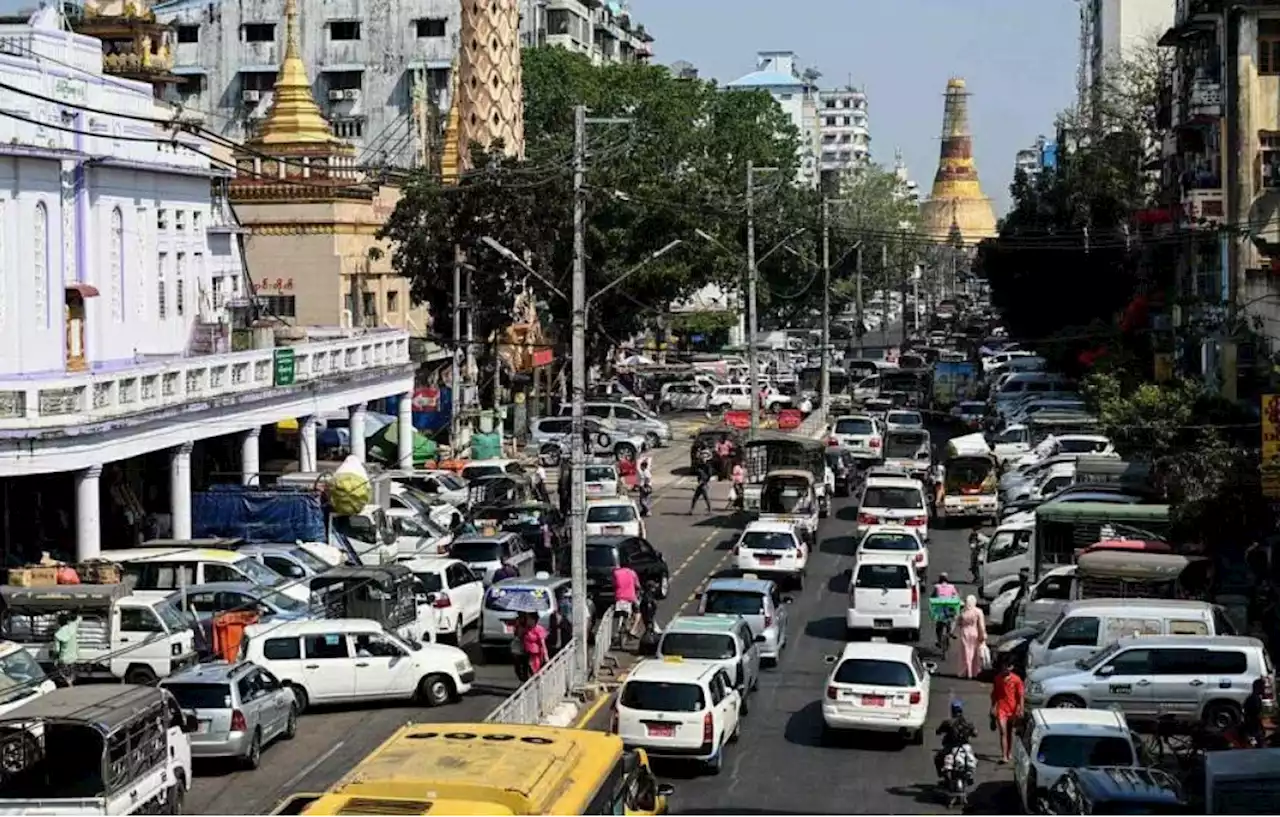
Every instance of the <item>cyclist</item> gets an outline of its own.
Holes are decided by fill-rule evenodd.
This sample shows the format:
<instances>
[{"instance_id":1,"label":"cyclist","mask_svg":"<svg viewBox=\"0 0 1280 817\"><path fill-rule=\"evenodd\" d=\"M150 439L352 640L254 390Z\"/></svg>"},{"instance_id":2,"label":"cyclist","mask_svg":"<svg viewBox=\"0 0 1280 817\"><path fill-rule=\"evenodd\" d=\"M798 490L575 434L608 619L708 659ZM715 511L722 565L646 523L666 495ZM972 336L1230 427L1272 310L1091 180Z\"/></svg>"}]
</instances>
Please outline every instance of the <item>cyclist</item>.
<instances>
[{"instance_id":1,"label":"cyclist","mask_svg":"<svg viewBox=\"0 0 1280 817\"><path fill-rule=\"evenodd\" d=\"M950 631L956 615L958 603L931 605L931 612L935 619L935 632L936 642L944 655L949 641ZM947 574L943 572L938 574L937 581L932 589L931 598L936 599L943 599L959 601L960 597L958 589L950 582Z\"/></svg>"},{"instance_id":2,"label":"cyclist","mask_svg":"<svg viewBox=\"0 0 1280 817\"><path fill-rule=\"evenodd\" d=\"M625 639L633 630L635 610L639 601L640 580L638 575L629 565L621 564L613 570L613 580L615 601L614 606L614 641L620 646L624 646Z\"/></svg>"}]
</instances>

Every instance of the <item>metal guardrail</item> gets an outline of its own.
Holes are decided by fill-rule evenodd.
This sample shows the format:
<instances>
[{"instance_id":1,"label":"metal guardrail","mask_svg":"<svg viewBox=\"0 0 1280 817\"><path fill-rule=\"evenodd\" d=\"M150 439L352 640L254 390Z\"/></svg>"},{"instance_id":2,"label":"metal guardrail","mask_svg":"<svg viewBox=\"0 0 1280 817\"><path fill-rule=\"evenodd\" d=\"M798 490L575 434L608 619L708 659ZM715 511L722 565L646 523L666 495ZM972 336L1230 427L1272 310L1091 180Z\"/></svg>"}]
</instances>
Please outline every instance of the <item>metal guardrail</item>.
<instances>
[{"instance_id":1,"label":"metal guardrail","mask_svg":"<svg viewBox=\"0 0 1280 817\"><path fill-rule=\"evenodd\" d=\"M575 687L574 656L577 639L571 639L559 653L486 717L485 722L517 724L539 724L560 704L568 699Z\"/></svg>"},{"instance_id":2,"label":"metal guardrail","mask_svg":"<svg viewBox=\"0 0 1280 817\"><path fill-rule=\"evenodd\" d=\"M797 430L802 436L813 437L815 438L820 436L827 426L827 412L823 409L818 409L805 418Z\"/></svg>"},{"instance_id":3,"label":"metal guardrail","mask_svg":"<svg viewBox=\"0 0 1280 817\"><path fill-rule=\"evenodd\" d=\"M599 619L595 630L591 664L589 668L590 680L599 680L601 675L616 675L617 659L610 655L615 608L611 605Z\"/></svg>"}]
</instances>

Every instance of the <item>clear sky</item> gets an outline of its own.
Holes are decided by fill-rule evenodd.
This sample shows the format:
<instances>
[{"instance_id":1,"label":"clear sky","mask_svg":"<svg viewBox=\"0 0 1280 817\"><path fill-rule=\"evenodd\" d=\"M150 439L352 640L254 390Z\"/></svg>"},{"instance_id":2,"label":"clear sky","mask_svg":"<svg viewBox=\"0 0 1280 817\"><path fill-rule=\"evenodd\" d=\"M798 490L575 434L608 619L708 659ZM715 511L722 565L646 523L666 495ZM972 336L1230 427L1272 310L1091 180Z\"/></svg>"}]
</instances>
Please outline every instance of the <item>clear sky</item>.
<instances>
[{"instance_id":1,"label":"clear sky","mask_svg":"<svg viewBox=\"0 0 1280 817\"><path fill-rule=\"evenodd\" d=\"M995 200L997 213L1007 210L1016 151L1032 144L1039 133L1052 137L1055 115L1073 102L1079 46L1079 12L1076 0L631 0L632 15L655 37L655 60L665 64L684 59L699 68L701 77L727 82L755 69L755 53L761 50L793 50L802 68L811 66L822 72L822 87L852 84L867 88L873 160L892 166L895 148L901 147L911 174L926 195L937 166L944 91L949 76L965 77L970 93L970 116L978 168L986 194Z\"/></svg>"},{"instance_id":2,"label":"clear sky","mask_svg":"<svg viewBox=\"0 0 1280 817\"><path fill-rule=\"evenodd\" d=\"M891 166L895 148L901 147L912 175L927 194L937 162L943 91L950 75L965 77L971 94L970 111L978 167L987 195L995 199L998 214L1005 212L1016 150L1031 145L1039 133L1051 136L1055 114L1073 101L1080 24L1076 0L630 0L633 14L655 37L656 60L666 63L684 59L699 67L703 77L727 82L753 70L758 50L794 50L802 67L813 66L823 73L821 85L864 85L868 93L873 159ZM36 0L0 0L0 14L37 5Z\"/></svg>"}]
</instances>

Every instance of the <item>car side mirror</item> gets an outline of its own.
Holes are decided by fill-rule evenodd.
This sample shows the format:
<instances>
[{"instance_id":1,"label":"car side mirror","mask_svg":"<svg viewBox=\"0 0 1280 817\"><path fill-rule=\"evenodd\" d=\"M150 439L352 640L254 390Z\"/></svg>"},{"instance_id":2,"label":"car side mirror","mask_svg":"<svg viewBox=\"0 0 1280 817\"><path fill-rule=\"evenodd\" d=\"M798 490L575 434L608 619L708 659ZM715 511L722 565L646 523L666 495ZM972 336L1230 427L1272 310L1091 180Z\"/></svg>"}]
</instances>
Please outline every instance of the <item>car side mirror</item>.
<instances>
[{"instance_id":1,"label":"car side mirror","mask_svg":"<svg viewBox=\"0 0 1280 817\"><path fill-rule=\"evenodd\" d=\"M675 787L668 783L659 783L656 790L659 797L669 798L675 795Z\"/></svg>"},{"instance_id":2,"label":"car side mirror","mask_svg":"<svg viewBox=\"0 0 1280 817\"><path fill-rule=\"evenodd\" d=\"M831 665L835 664L837 660L837 656L833 655L825 655L823 660L825 664Z\"/></svg>"},{"instance_id":3,"label":"car side mirror","mask_svg":"<svg viewBox=\"0 0 1280 817\"><path fill-rule=\"evenodd\" d=\"M1112 665L1106 665L1096 671L1096 676L1106 678L1112 676L1115 672L1115 667Z\"/></svg>"},{"instance_id":4,"label":"car side mirror","mask_svg":"<svg viewBox=\"0 0 1280 817\"><path fill-rule=\"evenodd\" d=\"M939 663L932 661L924 661L923 665L929 675L932 675L936 674L939 668Z\"/></svg>"},{"instance_id":5,"label":"car side mirror","mask_svg":"<svg viewBox=\"0 0 1280 817\"><path fill-rule=\"evenodd\" d=\"M753 643L761 644L766 642L766 638L764 634L759 634L753 637Z\"/></svg>"},{"instance_id":6,"label":"car side mirror","mask_svg":"<svg viewBox=\"0 0 1280 817\"><path fill-rule=\"evenodd\" d=\"M792 596L786 596L781 600L785 604L792 604L794 600Z\"/></svg>"}]
</instances>

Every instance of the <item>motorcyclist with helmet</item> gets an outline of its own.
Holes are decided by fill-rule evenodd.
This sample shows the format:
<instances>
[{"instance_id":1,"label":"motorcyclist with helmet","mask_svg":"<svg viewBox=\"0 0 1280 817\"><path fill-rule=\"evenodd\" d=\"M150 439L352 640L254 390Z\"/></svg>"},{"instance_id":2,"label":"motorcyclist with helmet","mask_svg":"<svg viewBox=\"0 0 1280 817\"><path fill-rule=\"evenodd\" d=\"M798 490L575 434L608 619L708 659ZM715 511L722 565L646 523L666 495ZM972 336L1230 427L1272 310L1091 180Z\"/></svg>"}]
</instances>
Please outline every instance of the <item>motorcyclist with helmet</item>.
<instances>
[{"instance_id":1,"label":"motorcyclist with helmet","mask_svg":"<svg viewBox=\"0 0 1280 817\"><path fill-rule=\"evenodd\" d=\"M948 771L972 774L977 763L970 743L977 736L977 731L973 724L965 717L961 700L952 699L950 706L950 718L939 725L934 733L942 737L942 746L934 755L935 768L939 779L947 783L945 775Z\"/></svg>"}]
</instances>

